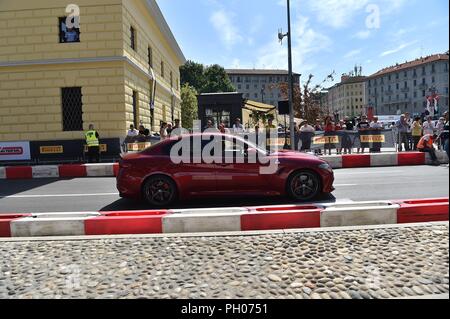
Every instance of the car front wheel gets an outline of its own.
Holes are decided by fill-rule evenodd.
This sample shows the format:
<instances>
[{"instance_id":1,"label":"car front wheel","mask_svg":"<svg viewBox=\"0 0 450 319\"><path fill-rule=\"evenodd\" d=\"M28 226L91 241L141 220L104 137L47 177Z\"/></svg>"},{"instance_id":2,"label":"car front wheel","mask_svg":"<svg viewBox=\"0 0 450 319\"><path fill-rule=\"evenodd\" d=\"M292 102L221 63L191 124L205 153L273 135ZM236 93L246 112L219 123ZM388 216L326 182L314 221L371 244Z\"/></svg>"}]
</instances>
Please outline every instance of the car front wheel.
<instances>
[{"instance_id":1,"label":"car front wheel","mask_svg":"<svg viewBox=\"0 0 450 319\"><path fill-rule=\"evenodd\" d=\"M177 189L175 184L173 180L165 176L156 176L148 179L145 183L143 187L143 196L146 201L152 206L164 208L175 202L177 195Z\"/></svg>"},{"instance_id":2,"label":"car front wheel","mask_svg":"<svg viewBox=\"0 0 450 319\"><path fill-rule=\"evenodd\" d=\"M289 196L295 200L306 201L312 199L316 197L321 193L320 186L320 178L313 172L304 170L306 171L299 171L292 174L288 181L287 185L288 191Z\"/></svg>"}]
</instances>

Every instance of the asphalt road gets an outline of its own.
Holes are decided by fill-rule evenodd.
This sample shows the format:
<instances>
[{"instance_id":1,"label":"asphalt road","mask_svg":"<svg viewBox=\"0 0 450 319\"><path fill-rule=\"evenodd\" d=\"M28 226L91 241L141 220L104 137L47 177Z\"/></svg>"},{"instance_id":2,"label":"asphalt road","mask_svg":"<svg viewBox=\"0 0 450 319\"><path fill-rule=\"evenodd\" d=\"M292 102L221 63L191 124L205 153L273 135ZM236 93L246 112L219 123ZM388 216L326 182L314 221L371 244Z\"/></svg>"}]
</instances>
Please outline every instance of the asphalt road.
<instances>
[{"instance_id":1,"label":"asphalt road","mask_svg":"<svg viewBox=\"0 0 450 319\"><path fill-rule=\"evenodd\" d=\"M0 213L14 212L18 213L37 212L78 212L97 211L136 210L149 208L145 204L120 198L115 187L115 178L77 178L75 179L37 179L20 181L8 180L0 180ZM338 200L352 200L356 201L449 197L449 168L442 166L438 167L426 166L412 166L410 167L387 167L379 168L343 169L335 170L335 190L332 195L321 198L315 201L332 202ZM289 199L278 197L273 198L265 197L261 198L254 198L193 200L177 204L174 208L191 208L239 206L271 205L293 203Z\"/></svg>"}]
</instances>

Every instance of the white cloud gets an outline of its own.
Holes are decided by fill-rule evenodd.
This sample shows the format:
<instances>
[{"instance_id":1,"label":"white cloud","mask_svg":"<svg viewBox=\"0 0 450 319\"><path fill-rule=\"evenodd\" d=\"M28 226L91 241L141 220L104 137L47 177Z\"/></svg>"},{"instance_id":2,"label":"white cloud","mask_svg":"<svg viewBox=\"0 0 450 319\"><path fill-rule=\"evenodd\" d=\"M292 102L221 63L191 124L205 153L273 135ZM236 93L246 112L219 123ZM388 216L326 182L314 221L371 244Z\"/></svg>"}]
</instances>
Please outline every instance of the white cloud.
<instances>
[{"instance_id":1,"label":"white cloud","mask_svg":"<svg viewBox=\"0 0 450 319\"><path fill-rule=\"evenodd\" d=\"M411 46L417 43L419 41L414 41L412 42L400 44L397 48L390 50L385 51L380 54L380 57L382 57L394 54L399 52L405 49L406 48Z\"/></svg>"},{"instance_id":2,"label":"white cloud","mask_svg":"<svg viewBox=\"0 0 450 319\"><path fill-rule=\"evenodd\" d=\"M316 13L319 21L334 28L341 28L347 26L358 12L365 8L369 1L370 0L319 0L309 0L308 5L312 11Z\"/></svg>"},{"instance_id":3,"label":"white cloud","mask_svg":"<svg viewBox=\"0 0 450 319\"><path fill-rule=\"evenodd\" d=\"M238 29L235 23L232 22L234 14L221 9L222 10L214 11L210 18L210 21L215 29L218 33L222 42L229 51L234 45L242 42L243 38L240 34Z\"/></svg>"},{"instance_id":4,"label":"white cloud","mask_svg":"<svg viewBox=\"0 0 450 319\"><path fill-rule=\"evenodd\" d=\"M364 40L369 38L371 35L371 31L369 30L363 30L358 32L352 37Z\"/></svg>"},{"instance_id":5,"label":"white cloud","mask_svg":"<svg viewBox=\"0 0 450 319\"><path fill-rule=\"evenodd\" d=\"M398 42L400 40L406 35L416 30L418 28L414 27L411 27L413 28L402 28L392 33L392 37L394 41Z\"/></svg>"},{"instance_id":6,"label":"white cloud","mask_svg":"<svg viewBox=\"0 0 450 319\"><path fill-rule=\"evenodd\" d=\"M385 15L393 14L404 6L409 1L405 0L308 0L307 5L316 15L319 22L337 29L348 26L355 18L359 13L363 13L367 15L365 11L368 5L376 5L379 7L381 15Z\"/></svg>"},{"instance_id":7,"label":"white cloud","mask_svg":"<svg viewBox=\"0 0 450 319\"><path fill-rule=\"evenodd\" d=\"M349 59L357 56L363 51L360 49L355 49L350 51L344 55L344 58Z\"/></svg>"},{"instance_id":8,"label":"white cloud","mask_svg":"<svg viewBox=\"0 0 450 319\"><path fill-rule=\"evenodd\" d=\"M306 63L307 59L312 55L321 51L328 50L332 43L331 39L324 35L312 29L309 24L308 18L301 16L293 24L292 28L293 34L292 45L293 63L294 71L299 72L307 72L312 70L318 65ZM278 39L275 35L272 40L266 45L260 49L257 64L259 68L287 69L287 50L286 43L287 39L285 37L283 47L278 41Z\"/></svg>"}]
</instances>

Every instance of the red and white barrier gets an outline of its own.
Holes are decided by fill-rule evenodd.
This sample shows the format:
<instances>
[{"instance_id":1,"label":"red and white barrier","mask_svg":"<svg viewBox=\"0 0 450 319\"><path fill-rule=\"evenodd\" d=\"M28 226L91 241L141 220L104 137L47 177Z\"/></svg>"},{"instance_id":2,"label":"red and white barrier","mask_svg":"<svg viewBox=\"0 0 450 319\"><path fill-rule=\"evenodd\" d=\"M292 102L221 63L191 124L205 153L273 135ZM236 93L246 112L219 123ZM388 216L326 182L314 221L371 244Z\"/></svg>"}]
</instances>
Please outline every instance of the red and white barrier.
<instances>
[{"instance_id":1,"label":"red and white barrier","mask_svg":"<svg viewBox=\"0 0 450 319\"><path fill-rule=\"evenodd\" d=\"M43 178L68 178L91 177L112 177L118 175L119 167L118 163L104 163L100 164L85 164L63 165L29 166L0 167L0 179L20 179ZM388 166L403 166L428 165L432 163L431 159L429 154L418 152L407 152L403 153L385 153L363 154L321 156L321 158L329 163L333 169L346 168L379 167ZM448 159L445 152L437 152L438 158L441 164L448 164Z\"/></svg>"},{"instance_id":2,"label":"red and white barrier","mask_svg":"<svg viewBox=\"0 0 450 319\"><path fill-rule=\"evenodd\" d=\"M333 169L346 168L379 167L398 166L405 166L426 165L433 164L430 155L422 152L405 152L403 153L381 153L361 154L341 155L321 156L321 158L329 163ZM448 164L448 159L445 152L438 151L436 153L441 164Z\"/></svg>"},{"instance_id":3,"label":"red and white barrier","mask_svg":"<svg viewBox=\"0 0 450 319\"><path fill-rule=\"evenodd\" d=\"M0 214L0 237L68 236L91 235L110 235L176 233L190 233L244 231L272 230L369 225L375 225L445 221L449 221L449 202L448 198L433 199L386 201L359 202L251 207L217 208L205 209L102 212L57 213L23 214Z\"/></svg>"},{"instance_id":4,"label":"red and white barrier","mask_svg":"<svg viewBox=\"0 0 450 319\"><path fill-rule=\"evenodd\" d=\"M141 211L119 212L110 212L102 213L101 216L86 219L84 223L86 235L108 235L131 234L149 234L162 233L162 218L168 214L168 211L163 210L161 211Z\"/></svg>"}]
</instances>

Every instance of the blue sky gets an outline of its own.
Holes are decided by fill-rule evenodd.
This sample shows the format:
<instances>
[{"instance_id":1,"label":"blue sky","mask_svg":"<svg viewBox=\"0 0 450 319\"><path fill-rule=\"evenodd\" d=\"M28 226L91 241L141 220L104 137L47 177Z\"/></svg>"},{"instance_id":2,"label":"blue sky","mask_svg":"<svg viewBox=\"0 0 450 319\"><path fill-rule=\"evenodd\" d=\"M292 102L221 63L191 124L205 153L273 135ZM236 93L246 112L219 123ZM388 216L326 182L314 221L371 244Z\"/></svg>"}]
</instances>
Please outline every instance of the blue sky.
<instances>
[{"instance_id":1,"label":"blue sky","mask_svg":"<svg viewBox=\"0 0 450 319\"><path fill-rule=\"evenodd\" d=\"M339 79L341 74L351 71L356 64L362 66L364 75L370 75L382 68L429 54L444 52L449 49L449 0L291 0L294 71L303 74L303 79L311 73L315 75L315 82L321 82L333 69L336 73L335 81ZM287 69L287 41L281 46L276 38L279 27L287 32L286 11L286 0L156 0L185 55L189 59L206 64L219 64L227 68L270 68ZM326 86L334 84L330 81Z\"/></svg>"}]
</instances>

